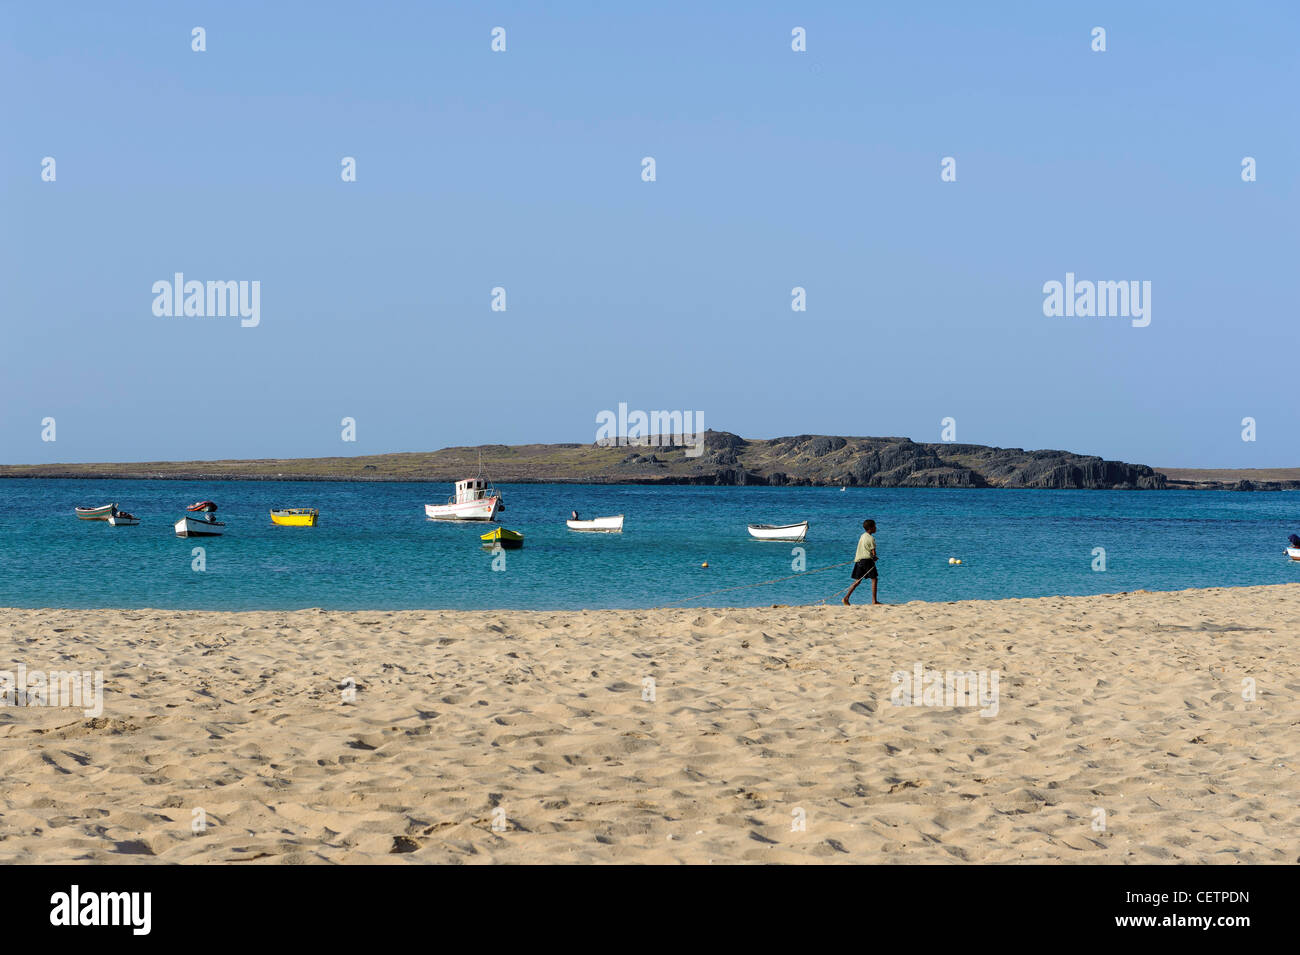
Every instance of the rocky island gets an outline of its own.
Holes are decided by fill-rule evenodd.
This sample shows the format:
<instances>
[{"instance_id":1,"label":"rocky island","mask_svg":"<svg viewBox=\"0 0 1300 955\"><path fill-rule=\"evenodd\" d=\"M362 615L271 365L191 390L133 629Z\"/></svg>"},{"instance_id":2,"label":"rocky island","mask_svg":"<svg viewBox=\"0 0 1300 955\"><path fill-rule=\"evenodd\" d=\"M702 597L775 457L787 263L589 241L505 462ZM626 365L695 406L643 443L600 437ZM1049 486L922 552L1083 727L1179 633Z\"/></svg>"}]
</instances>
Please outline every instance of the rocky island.
<instances>
[{"instance_id":1,"label":"rocky island","mask_svg":"<svg viewBox=\"0 0 1300 955\"><path fill-rule=\"evenodd\" d=\"M771 439L746 439L730 432L709 430L700 442L658 436L633 445L609 443L455 447L435 451L320 458L131 463L0 465L0 477L225 480L357 480L449 482L476 473L480 455L486 472L499 483L584 483L1078 489L1165 489L1167 477L1150 467L1055 450L1029 451L967 444L917 443L905 437L848 437L805 434Z\"/></svg>"}]
</instances>

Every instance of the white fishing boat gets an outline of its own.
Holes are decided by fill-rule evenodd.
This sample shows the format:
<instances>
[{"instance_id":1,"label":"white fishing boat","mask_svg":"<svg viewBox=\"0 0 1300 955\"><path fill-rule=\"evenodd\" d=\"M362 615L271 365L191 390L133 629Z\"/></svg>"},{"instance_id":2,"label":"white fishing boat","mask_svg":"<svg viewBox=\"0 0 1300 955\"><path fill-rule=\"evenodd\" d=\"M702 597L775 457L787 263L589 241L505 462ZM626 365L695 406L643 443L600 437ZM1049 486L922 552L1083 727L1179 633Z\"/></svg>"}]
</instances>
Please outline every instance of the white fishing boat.
<instances>
[{"instance_id":1,"label":"white fishing boat","mask_svg":"<svg viewBox=\"0 0 1300 955\"><path fill-rule=\"evenodd\" d=\"M570 519L566 521L567 527L573 531L619 533L623 531L624 515L620 514L615 516L599 517L588 519Z\"/></svg>"},{"instance_id":2,"label":"white fishing boat","mask_svg":"<svg viewBox=\"0 0 1300 955\"><path fill-rule=\"evenodd\" d=\"M1296 561L1300 561L1300 548L1286 547L1286 552L1289 558Z\"/></svg>"},{"instance_id":3,"label":"white fishing boat","mask_svg":"<svg viewBox=\"0 0 1300 955\"><path fill-rule=\"evenodd\" d=\"M87 520L107 521L116 511L116 503L101 506L88 508L84 507L75 507L76 516L80 519Z\"/></svg>"},{"instance_id":4,"label":"white fishing boat","mask_svg":"<svg viewBox=\"0 0 1300 955\"><path fill-rule=\"evenodd\" d=\"M798 542L803 541L806 535L809 522L804 521L796 524L784 525L752 524L748 525L748 532L754 539L769 541Z\"/></svg>"},{"instance_id":5,"label":"white fishing boat","mask_svg":"<svg viewBox=\"0 0 1300 955\"><path fill-rule=\"evenodd\" d=\"M223 535L225 524L220 522L190 517L183 517L175 525L175 532L178 537L207 536L219 536Z\"/></svg>"},{"instance_id":6,"label":"white fishing boat","mask_svg":"<svg viewBox=\"0 0 1300 955\"><path fill-rule=\"evenodd\" d=\"M477 477L456 482L455 487L455 495L442 505L425 505L426 516L432 520L465 521L490 521L495 520L497 513L505 508L501 497L485 478Z\"/></svg>"},{"instance_id":7,"label":"white fishing boat","mask_svg":"<svg viewBox=\"0 0 1300 955\"><path fill-rule=\"evenodd\" d=\"M106 520L111 526L136 526L141 522L134 515L124 512L115 510Z\"/></svg>"}]
</instances>

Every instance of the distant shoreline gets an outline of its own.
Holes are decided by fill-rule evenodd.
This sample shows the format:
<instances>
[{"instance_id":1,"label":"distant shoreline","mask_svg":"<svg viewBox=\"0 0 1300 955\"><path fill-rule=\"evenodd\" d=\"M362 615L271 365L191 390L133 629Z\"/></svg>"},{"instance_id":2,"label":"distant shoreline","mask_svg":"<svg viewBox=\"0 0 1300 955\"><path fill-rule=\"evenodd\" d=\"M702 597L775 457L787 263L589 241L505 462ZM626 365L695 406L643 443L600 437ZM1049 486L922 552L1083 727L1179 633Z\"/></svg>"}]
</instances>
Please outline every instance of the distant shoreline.
<instances>
[{"instance_id":1,"label":"distant shoreline","mask_svg":"<svg viewBox=\"0 0 1300 955\"><path fill-rule=\"evenodd\" d=\"M382 483L446 484L455 479L442 477L339 475L330 476L286 473L270 476L261 475L184 472L160 473L103 473L88 464L86 472L55 472L11 473L0 470L0 480L182 481L333 483ZM1239 491L1271 491L1300 490L1300 469L1154 469L1168 478L1164 491L1226 490ZM500 480L502 485L553 484L635 486L738 486L767 487L773 485L761 484L727 485L671 478L536 478L520 477ZM1294 478L1265 480L1252 475L1256 472L1296 474ZM1023 487L1009 488L995 485L981 489L990 490L1061 490L1057 488ZM906 488L913 485L854 485L873 489ZM837 487L834 482L825 484L783 485L789 487ZM1111 488L1072 488L1080 490L1116 490ZM1203 471L1206 478L1191 477ZM1230 475L1225 480L1217 475Z\"/></svg>"},{"instance_id":2,"label":"distant shoreline","mask_svg":"<svg viewBox=\"0 0 1300 955\"><path fill-rule=\"evenodd\" d=\"M906 437L851 437L804 435L758 440L712 430L688 444L682 436L653 436L638 443L499 445L445 448L437 451L287 459L221 459L212 461L79 463L0 465L0 478L18 479L351 482L446 484L480 473L501 484L543 484L858 487L1162 490L1300 490L1300 467L1259 469L1157 468L1057 450L1030 450L950 443L917 443Z\"/></svg>"}]
</instances>

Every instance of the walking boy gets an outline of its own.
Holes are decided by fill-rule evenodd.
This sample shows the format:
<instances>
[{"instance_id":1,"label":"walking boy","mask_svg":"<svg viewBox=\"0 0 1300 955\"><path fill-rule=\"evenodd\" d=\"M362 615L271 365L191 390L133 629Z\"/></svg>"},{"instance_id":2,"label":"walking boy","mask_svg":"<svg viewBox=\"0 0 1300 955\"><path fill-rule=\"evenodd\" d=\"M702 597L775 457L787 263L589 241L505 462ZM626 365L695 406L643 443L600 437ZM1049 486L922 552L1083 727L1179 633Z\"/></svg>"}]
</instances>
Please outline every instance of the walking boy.
<instances>
[{"instance_id":1,"label":"walking boy","mask_svg":"<svg viewBox=\"0 0 1300 955\"><path fill-rule=\"evenodd\" d=\"M872 585L872 604L879 604L877 596L878 572L876 566L877 551L874 536L876 525L874 521L868 519L863 522L864 533L860 537L855 555L855 561L852 571L853 583L843 598L844 605L850 605L850 597L863 579L870 578Z\"/></svg>"}]
</instances>

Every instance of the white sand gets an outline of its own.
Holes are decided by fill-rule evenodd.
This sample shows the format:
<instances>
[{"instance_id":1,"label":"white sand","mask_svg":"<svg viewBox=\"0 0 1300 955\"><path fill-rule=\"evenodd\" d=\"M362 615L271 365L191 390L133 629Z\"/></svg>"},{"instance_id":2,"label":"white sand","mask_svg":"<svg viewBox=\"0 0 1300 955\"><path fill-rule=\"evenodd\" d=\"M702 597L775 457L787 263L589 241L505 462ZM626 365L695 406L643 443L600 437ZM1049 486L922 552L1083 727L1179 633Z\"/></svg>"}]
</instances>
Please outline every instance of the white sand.
<instances>
[{"instance_id":1,"label":"white sand","mask_svg":"<svg viewBox=\"0 0 1300 955\"><path fill-rule=\"evenodd\" d=\"M0 707L0 862L980 862L1294 863L1300 854L1299 584L1172 593L888 606L595 612L342 612L0 611L5 668L103 670L106 691L102 718L64 708ZM891 704L891 673L923 666L1000 673L997 716L974 709ZM358 684L355 703L343 703L340 684L350 677ZM646 676L656 681L654 702L641 699ZM209 825L197 835L191 823L201 808ZM1256 681L1256 700L1242 699L1246 678Z\"/></svg>"}]
</instances>

